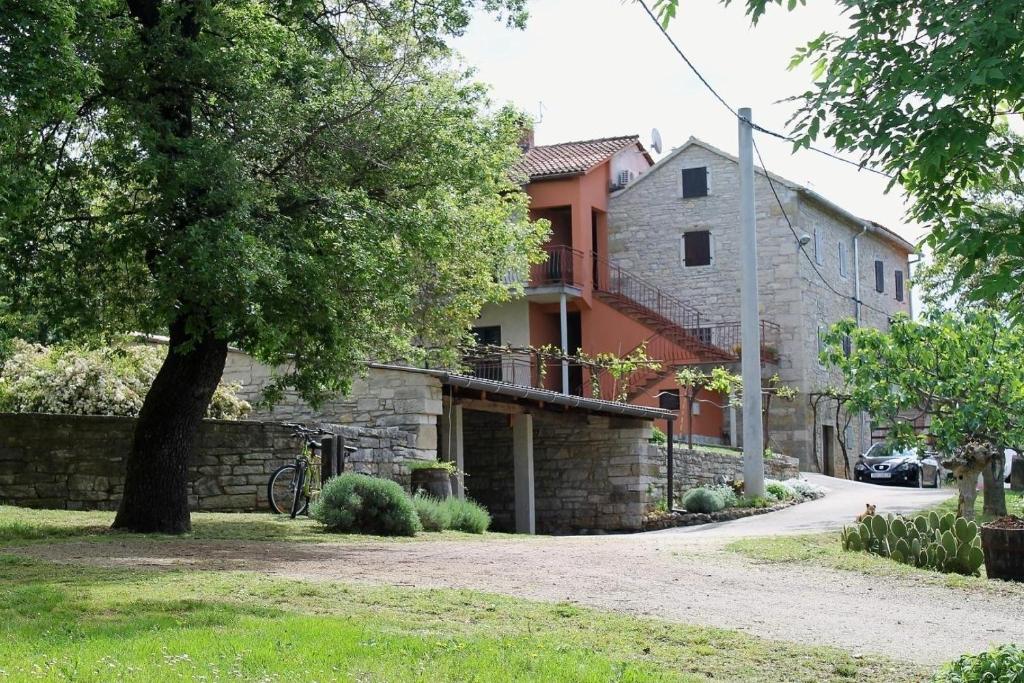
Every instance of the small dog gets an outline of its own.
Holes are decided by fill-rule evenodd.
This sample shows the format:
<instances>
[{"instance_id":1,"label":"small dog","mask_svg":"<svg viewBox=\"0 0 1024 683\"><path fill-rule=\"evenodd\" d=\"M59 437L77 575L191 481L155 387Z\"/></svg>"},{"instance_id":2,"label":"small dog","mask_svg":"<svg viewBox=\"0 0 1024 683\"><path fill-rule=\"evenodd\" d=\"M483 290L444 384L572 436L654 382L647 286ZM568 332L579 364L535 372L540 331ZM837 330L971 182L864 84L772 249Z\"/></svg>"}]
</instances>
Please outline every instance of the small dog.
<instances>
[{"instance_id":1,"label":"small dog","mask_svg":"<svg viewBox=\"0 0 1024 683\"><path fill-rule=\"evenodd\" d=\"M856 516L856 521L859 522L863 521L866 519L875 515L876 513L876 505L867 502L865 511Z\"/></svg>"}]
</instances>

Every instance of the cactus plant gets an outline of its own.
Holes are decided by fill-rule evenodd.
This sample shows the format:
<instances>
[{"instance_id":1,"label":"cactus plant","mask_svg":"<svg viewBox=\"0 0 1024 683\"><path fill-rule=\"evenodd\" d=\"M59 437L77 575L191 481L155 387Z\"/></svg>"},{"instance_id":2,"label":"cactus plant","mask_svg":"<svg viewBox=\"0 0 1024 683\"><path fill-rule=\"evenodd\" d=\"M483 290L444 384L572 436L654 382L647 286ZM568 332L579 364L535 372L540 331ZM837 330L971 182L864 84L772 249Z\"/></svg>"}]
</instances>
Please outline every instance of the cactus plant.
<instances>
[{"instance_id":1,"label":"cactus plant","mask_svg":"<svg viewBox=\"0 0 1024 683\"><path fill-rule=\"evenodd\" d=\"M952 572L969 575L977 575L984 562L984 557L981 547L979 529L973 521L957 517L951 513L940 515L934 512L909 518L876 515L843 530L841 537L844 550L854 552L864 551L890 558L899 562L946 572Z\"/></svg>"},{"instance_id":2,"label":"cactus plant","mask_svg":"<svg viewBox=\"0 0 1024 683\"><path fill-rule=\"evenodd\" d=\"M870 518L870 524L872 536L878 539L882 539L886 537L888 533L888 523L886 519L880 515L875 515Z\"/></svg>"}]
</instances>

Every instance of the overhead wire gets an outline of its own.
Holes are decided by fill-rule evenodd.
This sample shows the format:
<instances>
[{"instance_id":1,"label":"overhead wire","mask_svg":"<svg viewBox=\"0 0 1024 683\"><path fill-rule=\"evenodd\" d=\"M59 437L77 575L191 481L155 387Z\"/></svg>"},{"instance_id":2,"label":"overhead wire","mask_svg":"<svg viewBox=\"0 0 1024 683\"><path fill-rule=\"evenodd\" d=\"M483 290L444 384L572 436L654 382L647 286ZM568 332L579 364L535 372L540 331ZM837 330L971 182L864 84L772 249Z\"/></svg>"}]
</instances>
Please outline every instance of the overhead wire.
<instances>
[{"instance_id":1,"label":"overhead wire","mask_svg":"<svg viewBox=\"0 0 1024 683\"><path fill-rule=\"evenodd\" d=\"M736 118L740 118L738 112L717 91L681 49L652 11L645 0L637 0L664 37L693 73L716 99ZM753 122L749 122L753 129L764 134L799 145L805 148L841 162L892 180L895 176L862 163L846 158L814 145L810 145L796 138L762 126Z\"/></svg>"},{"instance_id":2,"label":"overhead wire","mask_svg":"<svg viewBox=\"0 0 1024 683\"><path fill-rule=\"evenodd\" d=\"M645 0L637 0L650 18L674 50L710 93L738 120L744 121L754 130L773 137L795 143L796 139L761 126L740 115L711 84L681 49L652 11ZM889 313L866 303L857 297L840 292L824 276L800 239L776 190L775 185L755 140L753 146L769 184L773 196L781 211L782 215L798 246L815 273L825 286L836 295L849 300L860 306L889 317ZM858 163L813 146L807 148L832 158L892 179L889 174Z\"/></svg>"}]
</instances>

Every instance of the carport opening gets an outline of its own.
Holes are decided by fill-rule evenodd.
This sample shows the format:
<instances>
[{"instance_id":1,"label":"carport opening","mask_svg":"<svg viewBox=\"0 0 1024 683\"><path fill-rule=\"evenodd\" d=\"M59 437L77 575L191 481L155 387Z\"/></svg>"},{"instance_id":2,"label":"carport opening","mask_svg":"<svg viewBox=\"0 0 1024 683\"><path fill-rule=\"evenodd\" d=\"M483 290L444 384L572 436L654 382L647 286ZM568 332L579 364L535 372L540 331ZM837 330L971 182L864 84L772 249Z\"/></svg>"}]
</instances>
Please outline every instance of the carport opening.
<instances>
[{"instance_id":1,"label":"carport opening","mask_svg":"<svg viewBox=\"0 0 1024 683\"><path fill-rule=\"evenodd\" d=\"M464 466L466 496L484 506L492 516L492 531L515 532L515 488L513 450L513 434L510 415L472 410L463 410Z\"/></svg>"}]
</instances>

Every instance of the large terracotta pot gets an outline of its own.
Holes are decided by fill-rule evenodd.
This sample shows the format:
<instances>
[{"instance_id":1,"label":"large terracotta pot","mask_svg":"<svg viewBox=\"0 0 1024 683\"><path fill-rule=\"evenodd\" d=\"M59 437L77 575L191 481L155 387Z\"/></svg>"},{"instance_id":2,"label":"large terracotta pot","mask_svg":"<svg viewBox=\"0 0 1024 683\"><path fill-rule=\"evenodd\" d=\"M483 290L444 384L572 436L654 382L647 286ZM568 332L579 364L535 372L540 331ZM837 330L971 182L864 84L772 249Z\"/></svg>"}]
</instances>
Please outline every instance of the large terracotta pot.
<instances>
[{"instance_id":1,"label":"large terracotta pot","mask_svg":"<svg viewBox=\"0 0 1024 683\"><path fill-rule=\"evenodd\" d=\"M453 495L450 470L442 467L426 467L414 469L411 475L411 487L413 491L422 490L434 497L442 500L449 498Z\"/></svg>"}]
</instances>

